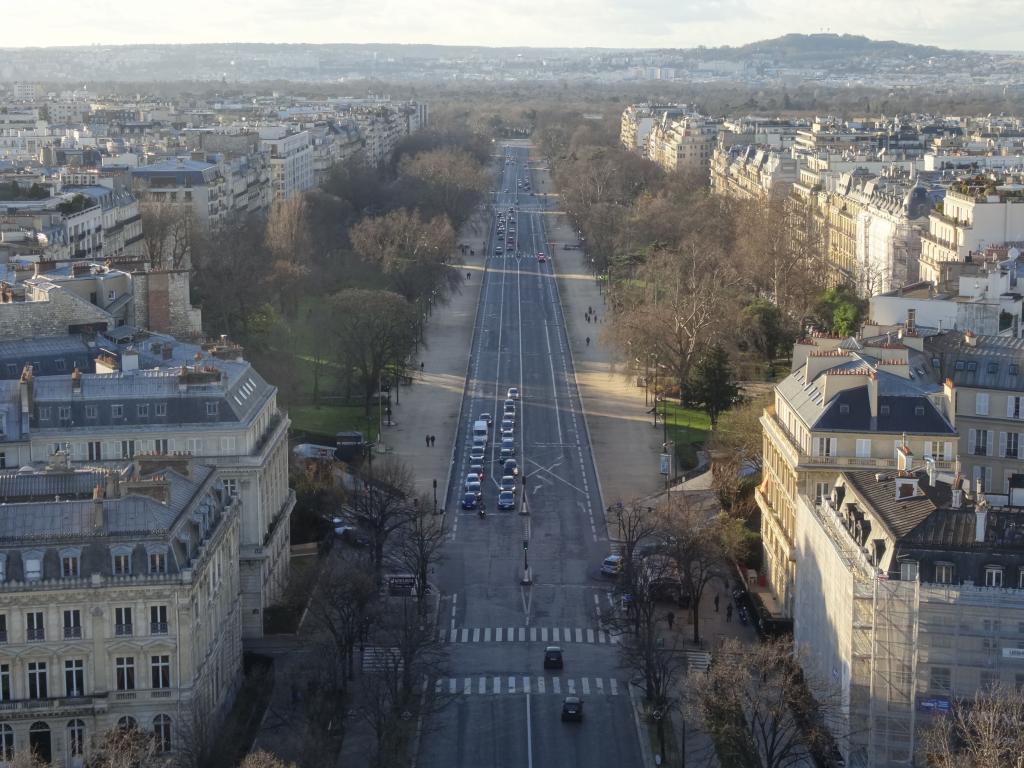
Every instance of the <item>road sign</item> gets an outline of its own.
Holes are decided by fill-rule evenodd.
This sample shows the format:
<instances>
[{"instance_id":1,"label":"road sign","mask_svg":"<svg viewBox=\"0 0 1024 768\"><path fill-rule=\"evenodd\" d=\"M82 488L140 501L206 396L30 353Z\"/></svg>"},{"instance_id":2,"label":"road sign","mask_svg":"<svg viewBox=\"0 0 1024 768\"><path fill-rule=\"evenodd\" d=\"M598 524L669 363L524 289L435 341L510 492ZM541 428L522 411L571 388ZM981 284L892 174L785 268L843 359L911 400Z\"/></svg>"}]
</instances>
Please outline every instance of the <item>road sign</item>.
<instances>
[{"instance_id":1,"label":"road sign","mask_svg":"<svg viewBox=\"0 0 1024 768\"><path fill-rule=\"evenodd\" d=\"M664 475L668 475L670 472L670 464L671 458L670 454L666 453L660 453L660 474Z\"/></svg>"}]
</instances>

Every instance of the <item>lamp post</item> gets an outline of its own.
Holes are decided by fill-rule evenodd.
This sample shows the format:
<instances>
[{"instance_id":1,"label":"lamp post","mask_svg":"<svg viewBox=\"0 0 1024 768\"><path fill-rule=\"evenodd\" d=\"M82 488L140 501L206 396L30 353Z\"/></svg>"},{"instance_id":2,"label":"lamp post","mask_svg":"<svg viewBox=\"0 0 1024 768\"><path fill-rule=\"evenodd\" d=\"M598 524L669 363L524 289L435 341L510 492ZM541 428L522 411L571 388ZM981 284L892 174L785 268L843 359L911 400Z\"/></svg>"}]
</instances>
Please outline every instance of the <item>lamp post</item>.
<instances>
[{"instance_id":1,"label":"lamp post","mask_svg":"<svg viewBox=\"0 0 1024 768\"><path fill-rule=\"evenodd\" d=\"M438 511L437 502L437 480L436 478L432 480L433 492L433 502L434 514L436 515Z\"/></svg>"}]
</instances>

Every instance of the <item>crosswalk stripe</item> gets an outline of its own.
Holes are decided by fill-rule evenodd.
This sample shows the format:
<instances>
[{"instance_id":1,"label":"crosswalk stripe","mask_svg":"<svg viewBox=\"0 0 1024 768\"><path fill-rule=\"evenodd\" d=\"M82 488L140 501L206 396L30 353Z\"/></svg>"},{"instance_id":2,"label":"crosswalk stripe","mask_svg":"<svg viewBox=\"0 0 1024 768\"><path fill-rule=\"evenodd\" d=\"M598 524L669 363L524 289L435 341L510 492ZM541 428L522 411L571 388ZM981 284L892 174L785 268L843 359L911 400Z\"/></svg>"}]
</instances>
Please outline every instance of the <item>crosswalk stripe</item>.
<instances>
[{"instance_id":1,"label":"crosswalk stripe","mask_svg":"<svg viewBox=\"0 0 1024 768\"><path fill-rule=\"evenodd\" d=\"M516 678L513 676L509 676L508 681L508 693L515 693L515 682Z\"/></svg>"},{"instance_id":2,"label":"crosswalk stripe","mask_svg":"<svg viewBox=\"0 0 1024 768\"><path fill-rule=\"evenodd\" d=\"M464 694L470 694L472 687L472 679L468 677L464 679L464 685L463 690Z\"/></svg>"},{"instance_id":3,"label":"crosswalk stripe","mask_svg":"<svg viewBox=\"0 0 1024 768\"><path fill-rule=\"evenodd\" d=\"M565 682L567 682L567 688L569 695L575 695L575 679L569 679Z\"/></svg>"},{"instance_id":4,"label":"crosswalk stripe","mask_svg":"<svg viewBox=\"0 0 1024 768\"><path fill-rule=\"evenodd\" d=\"M594 630L588 628L586 631L587 633L587 643L594 643L595 641L594 634Z\"/></svg>"},{"instance_id":5,"label":"crosswalk stripe","mask_svg":"<svg viewBox=\"0 0 1024 768\"><path fill-rule=\"evenodd\" d=\"M445 642L448 635L448 630L443 629L439 629L438 640L441 644Z\"/></svg>"},{"instance_id":6,"label":"crosswalk stripe","mask_svg":"<svg viewBox=\"0 0 1024 768\"><path fill-rule=\"evenodd\" d=\"M524 693L528 694L531 693L531 681L529 676L523 676L522 682L523 688Z\"/></svg>"},{"instance_id":7,"label":"crosswalk stripe","mask_svg":"<svg viewBox=\"0 0 1024 768\"><path fill-rule=\"evenodd\" d=\"M603 678L595 678L595 682L598 694L604 694L604 687Z\"/></svg>"},{"instance_id":8,"label":"crosswalk stripe","mask_svg":"<svg viewBox=\"0 0 1024 768\"><path fill-rule=\"evenodd\" d=\"M582 629L578 628L575 631L575 639L578 644L583 642L582 636L583 637Z\"/></svg>"},{"instance_id":9,"label":"crosswalk stripe","mask_svg":"<svg viewBox=\"0 0 1024 768\"><path fill-rule=\"evenodd\" d=\"M501 642L503 638L503 628L499 627L495 629L495 639L497 642Z\"/></svg>"},{"instance_id":10,"label":"crosswalk stripe","mask_svg":"<svg viewBox=\"0 0 1024 768\"><path fill-rule=\"evenodd\" d=\"M603 644L608 642L608 634L603 630L598 630L597 634L598 638L598 643Z\"/></svg>"},{"instance_id":11,"label":"crosswalk stripe","mask_svg":"<svg viewBox=\"0 0 1024 768\"><path fill-rule=\"evenodd\" d=\"M545 694L546 681L544 677L538 677L538 694Z\"/></svg>"},{"instance_id":12,"label":"crosswalk stripe","mask_svg":"<svg viewBox=\"0 0 1024 768\"><path fill-rule=\"evenodd\" d=\"M484 642L490 642L491 638L491 628L485 628L484 633Z\"/></svg>"},{"instance_id":13,"label":"crosswalk stripe","mask_svg":"<svg viewBox=\"0 0 1024 768\"><path fill-rule=\"evenodd\" d=\"M583 695L590 695L590 688L588 678L583 678L581 681L581 689Z\"/></svg>"},{"instance_id":14,"label":"crosswalk stripe","mask_svg":"<svg viewBox=\"0 0 1024 768\"><path fill-rule=\"evenodd\" d=\"M454 629L449 631L449 642L453 643L457 641L458 631Z\"/></svg>"},{"instance_id":15,"label":"crosswalk stripe","mask_svg":"<svg viewBox=\"0 0 1024 768\"><path fill-rule=\"evenodd\" d=\"M572 642L572 636L571 629L565 628L563 631L563 637L565 642Z\"/></svg>"},{"instance_id":16,"label":"crosswalk stripe","mask_svg":"<svg viewBox=\"0 0 1024 768\"><path fill-rule=\"evenodd\" d=\"M472 632L472 642L478 642L480 638L480 630L476 627Z\"/></svg>"},{"instance_id":17,"label":"crosswalk stripe","mask_svg":"<svg viewBox=\"0 0 1024 768\"><path fill-rule=\"evenodd\" d=\"M442 690L442 686L443 682L440 678L435 682L435 694L440 694Z\"/></svg>"},{"instance_id":18,"label":"crosswalk stripe","mask_svg":"<svg viewBox=\"0 0 1024 768\"><path fill-rule=\"evenodd\" d=\"M548 630L545 626L545 628L541 628L541 641L543 642L547 642L548 640Z\"/></svg>"},{"instance_id":19,"label":"crosswalk stripe","mask_svg":"<svg viewBox=\"0 0 1024 768\"><path fill-rule=\"evenodd\" d=\"M560 636L560 632L559 628L552 628L552 642L559 642Z\"/></svg>"},{"instance_id":20,"label":"crosswalk stripe","mask_svg":"<svg viewBox=\"0 0 1024 768\"><path fill-rule=\"evenodd\" d=\"M531 627L530 630L530 641L534 643L537 639L537 631L536 627Z\"/></svg>"},{"instance_id":21,"label":"crosswalk stripe","mask_svg":"<svg viewBox=\"0 0 1024 768\"><path fill-rule=\"evenodd\" d=\"M613 678L609 680L610 684L610 694L614 696L618 695L618 691L617 680Z\"/></svg>"},{"instance_id":22,"label":"crosswalk stripe","mask_svg":"<svg viewBox=\"0 0 1024 768\"><path fill-rule=\"evenodd\" d=\"M552 688L554 694L560 694L561 690L560 682L560 678L554 677L552 680Z\"/></svg>"},{"instance_id":23,"label":"crosswalk stripe","mask_svg":"<svg viewBox=\"0 0 1024 768\"><path fill-rule=\"evenodd\" d=\"M463 629L461 635L461 642L465 643L468 639L468 629Z\"/></svg>"},{"instance_id":24,"label":"crosswalk stripe","mask_svg":"<svg viewBox=\"0 0 1024 768\"><path fill-rule=\"evenodd\" d=\"M456 693L457 681L454 677L449 680L449 690L450 694Z\"/></svg>"},{"instance_id":25,"label":"crosswalk stripe","mask_svg":"<svg viewBox=\"0 0 1024 768\"><path fill-rule=\"evenodd\" d=\"M518 633L518 638L520 642L526 641L525 640L526 632L525 628L519 628Z\"/></svg>"},{"instance_id":26,"label":"crosswalk stripe","mask_svg":"<svg viewBox=\"0 0 1024 768\"><path fill-rule=\"evenodd\" d=\"M506 640L509 641L514 641L514 628L510 627L509 627L506 634Z\"/></svg>"},{"instance_id":27,"label":"crosswalk stripe","mask_svg":"<svg viewBox=\"0 0 1024 768\"><path fill-rule=\"evenodd\" d=\"M501 692L500 687L500 677L493 677L493 693L497 694Z\"/></svg>"}]
</instances>

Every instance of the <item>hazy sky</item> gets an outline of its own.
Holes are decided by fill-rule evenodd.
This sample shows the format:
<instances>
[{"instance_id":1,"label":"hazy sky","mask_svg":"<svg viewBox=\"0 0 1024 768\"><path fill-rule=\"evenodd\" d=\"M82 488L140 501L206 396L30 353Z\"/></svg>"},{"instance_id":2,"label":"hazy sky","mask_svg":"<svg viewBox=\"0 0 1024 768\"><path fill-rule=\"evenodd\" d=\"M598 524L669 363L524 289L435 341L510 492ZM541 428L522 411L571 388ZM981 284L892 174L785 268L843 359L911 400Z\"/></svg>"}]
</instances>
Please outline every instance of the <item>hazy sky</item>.
<instances>
[{"instance_id":1,"label":"hazy sky","mask_svg":"<svg viewBox=\"0 0 1024 768\"><path fill-rule=\"evenodd\" d=\"M18 33L5 35L0 46L30 46L137 43L253 42L310 43L425 43L506 46L686 47L742 44L791 32L841 32L945 47L994 50L1021 50L1021 0L694 0L523 0L483 3L476 0L180 0L174 2L94 0L84 5L78 0L51 0L46 3L0 0L0 14L4 27Z\"/></svg>"}]
</instances>

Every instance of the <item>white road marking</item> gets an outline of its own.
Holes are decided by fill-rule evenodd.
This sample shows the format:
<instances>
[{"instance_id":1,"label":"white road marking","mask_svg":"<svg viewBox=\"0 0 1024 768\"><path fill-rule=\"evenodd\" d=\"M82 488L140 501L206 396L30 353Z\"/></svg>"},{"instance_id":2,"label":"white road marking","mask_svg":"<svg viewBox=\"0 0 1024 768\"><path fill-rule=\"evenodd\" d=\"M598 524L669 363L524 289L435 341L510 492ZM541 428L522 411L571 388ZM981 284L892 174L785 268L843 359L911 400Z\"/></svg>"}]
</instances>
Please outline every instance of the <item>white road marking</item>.
<instances>
[{"instance_id":1,"label":"white road marking","mask_svg":"<svg viewBox=\"0 0 1024 768\"><path fill-rule=\"evenodd\" d=\"M546 681L544 677L538 677L538 694L545 694Z\"/></svg>"},{"instance_id":2,"label":"white road marking","mask_svg":"<svg viewBox=\"0 0 1024 768\"><path fill-rule=\"evenodd\" d=\"M614 696L614 695L618 695L618 685L616 679L612 678L609 682L610 694Z\"/></svg>"},{"instance_id":3,"label":"white road marking","mask_svg":"<svg viewBox=\"0 0 1024 768\"><path fill-rule=\"evenodd\" d=\"M590 687L588 678L581 678L581 690L583 695L590 695Z\"/></svg>"},{"instance_id":4,"label":"white road marking","mask_svg":"<svg viewBox=\"0 0 1024 768\"><path fill-rule=\"evenodd\" d=\"M484 630L484 634L483 641L486 642L490 642L491 640L491 628L485 628Z\"/></svg>"},{"instance_id":5,"label":"white road marking","mask_svg":"<svg viewBox=\"0 0 1024 768\"><path fill-rule=\"evenodd\" d=\"M561 692L560 678L556 677L552 677L552 690L554 694L560 694Z\"/></svg>"}]
</instances>

